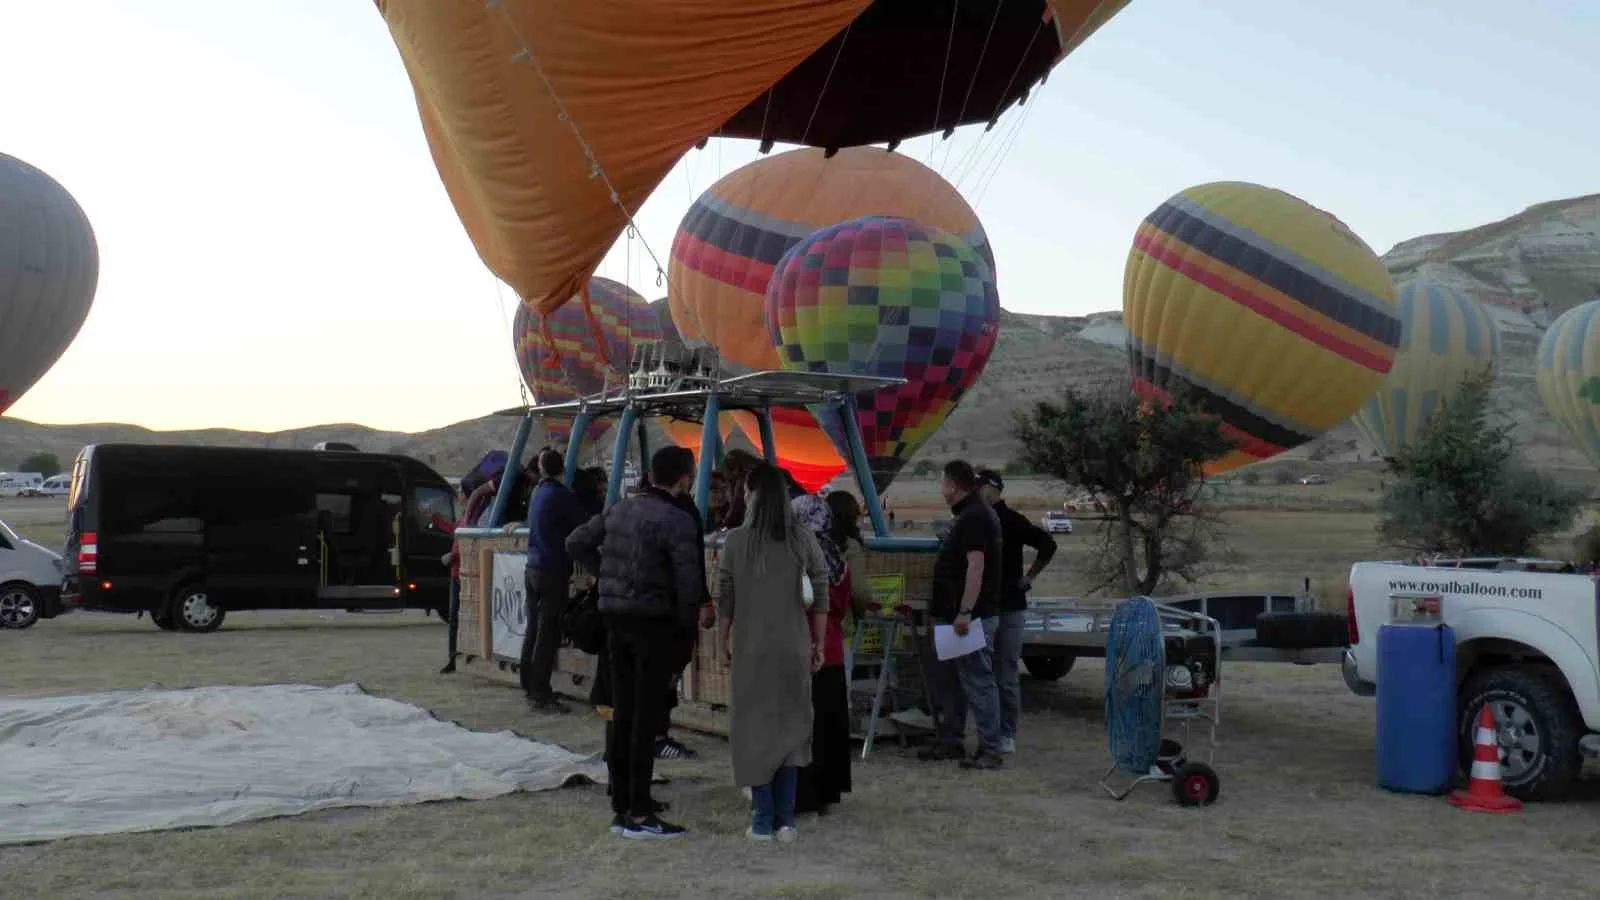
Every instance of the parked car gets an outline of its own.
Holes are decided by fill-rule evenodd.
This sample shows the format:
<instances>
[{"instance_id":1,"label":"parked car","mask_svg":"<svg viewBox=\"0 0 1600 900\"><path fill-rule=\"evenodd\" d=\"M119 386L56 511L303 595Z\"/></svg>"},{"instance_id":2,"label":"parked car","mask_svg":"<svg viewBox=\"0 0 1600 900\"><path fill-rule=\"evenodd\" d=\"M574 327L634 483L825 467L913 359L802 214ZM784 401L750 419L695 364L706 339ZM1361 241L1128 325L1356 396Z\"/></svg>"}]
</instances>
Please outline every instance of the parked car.
<instances>
[{"instance_id":1,"label":"parked car","mask_svg":"<svg viewBox=\"0 0 1600 900\"><path fill-rule=\"evenodd\" d=\"M1309 474L1298 479L1298 483L1306 486L1323 485L1327 483L1325 477L1319 474Z\"/></svg>"},{"instance_id":2,"label":"parked car","mask_svg":"<svg viewBox=\"0 0 1600 900\"><path fill-rule=\"evenodd\" d=\"M1046 532L1053 534L1073 534L1073 521L1063 512L1049 511L1044 514L1041 519L1041 525Z\"/></svg>"},{"instance_id":3,"label":"parked car","mask_svg":"<svg viewBox=\"0 0 1600 900\"><path fill-rule=\"evenodd\" d=\"M421 462L404 456L364 453L122 444L86 446L72 465L62 601L69 608L148 614L161 629L209 632L219 628L227 611L254 609L429 609L448 617L448 570L443 558L453 543L448 530L455 520L454 493L448 482Z\"/></svg>"},{"instance_id":4,"label":"parked car","mask_svg":"<svg viewBox=\"0 0 1600 900\"><path fill-rule=\"evenodd\" d=\"M4 523L0 521L0 628L21 629L30 627L41 618L53 618L61 612L59 593L62 574L61 555L21 537Z\"/></svg>"},{"instance_id":5,"label":"parked car","mask_svg":"<svg viewBox=\"0 0 1600 900\"><path fill-rule=\"evenodd\" d=\"M65 497L69 491L71 474L59 474L44 480L39 492L39 496L58 496Z\"/></svg>"}]
</instances>

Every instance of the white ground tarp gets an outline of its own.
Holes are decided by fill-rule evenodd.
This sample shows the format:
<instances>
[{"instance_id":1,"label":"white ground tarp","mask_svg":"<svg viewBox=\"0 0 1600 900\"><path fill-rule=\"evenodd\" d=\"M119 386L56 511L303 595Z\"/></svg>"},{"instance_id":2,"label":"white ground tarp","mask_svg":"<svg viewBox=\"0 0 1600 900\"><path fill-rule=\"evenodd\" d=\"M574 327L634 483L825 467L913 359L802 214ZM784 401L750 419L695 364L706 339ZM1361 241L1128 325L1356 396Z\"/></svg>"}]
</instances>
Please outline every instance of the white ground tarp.
<instances>
[{"instance_id":1,"label":"white ground tarp","mask_svg":"<svg viewBox=\"0 0 1600 900\"><path fill-rule=\"evenodd\" d=\"M365 694L356 684L335 686L283 685L113 692L19 699L0 698L0 845L72 836L220 825L336 807L401 805L456 798L484 799L509 793L557 788L580 779L606 780L600 761L505 732L479 733L436 719L422 708Z\"/></svg>"}]
</instances>

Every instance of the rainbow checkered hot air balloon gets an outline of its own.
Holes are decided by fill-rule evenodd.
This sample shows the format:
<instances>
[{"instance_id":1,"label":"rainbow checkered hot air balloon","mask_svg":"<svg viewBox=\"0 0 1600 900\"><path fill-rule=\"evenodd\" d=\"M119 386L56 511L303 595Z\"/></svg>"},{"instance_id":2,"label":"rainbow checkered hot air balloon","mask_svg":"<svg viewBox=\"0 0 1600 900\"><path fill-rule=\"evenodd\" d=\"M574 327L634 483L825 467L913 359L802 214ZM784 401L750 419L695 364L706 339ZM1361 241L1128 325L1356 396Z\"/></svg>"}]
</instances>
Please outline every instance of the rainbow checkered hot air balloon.
<instances>
[{"instance_id":1,"label":"rainbow checkered hot air balloon","mask_svg":"<svg viewBox=\"0 0 1600 900\"><path fill-rule=\"evenodd\" d=\"M1391 459L1415 439L1465 378L1496 366L1500 351L1499 330L1485 307L1452 288L1433 282L1414 280L1400 286L1398 310L1402 325L1402 338L1393 367L1376 392L1351 419L1366 441L1383 456Z\"/></svg>"},{"instance_id":2,"label":"rainbow checkered hot air balloon","mask_svg":"<svg viewBox=\"0 0 1600 900\"><path fill-rule=\"evenodd\" d=\"M622 385L627 376L634 341L662 339L660 323L647 301L624 284L596 276L588 282L588 310L582 301L564 304L542 322L526 304L519 305L513 326L514 347L523 379L538 404L561 402ZM569 436L570 420L546 419L547 439L562 442ZM602 420L592 423L584 437L596 441L609 426Z\"/></svg>"},{"instance_id":3,"label":"rainbow checkered hot air balloon","mask_svg":"<svg viewBox=\"0 0 1600 900\"><path fill-rule=\"evenodd\" d=\"M1235 449L1206 468L1212 475L1265 459L1318 437L1350 417L1374 392L1393 365L1401 331L1394 284L1378 256L1337 218L1285 192L1243 182L1219 182L1192 187L1167 200L1141 223L1125 266L1123 308L1134 391L1159 403L1179 389L1219 418Z\"/></svg>"},{"instance_id":4,"label":"rainbow checkered hot air balloon","mask_svg":"<svg viewBox=\"0 0 1600 900\"><path fill-rule=\"evenodd\" d=\"M877 490L885 491L907 459L938 429L966 391L977 381L998 339L1000 307L992 269L977 250L947 231L900 218L870 216L822 228L791 248L776 265L766 295L766 323L784 369L907 378L907 385L856 395L856 418ZM843 456L848 451L833 410L812 410Z\"/></svg>"}]
</instances>

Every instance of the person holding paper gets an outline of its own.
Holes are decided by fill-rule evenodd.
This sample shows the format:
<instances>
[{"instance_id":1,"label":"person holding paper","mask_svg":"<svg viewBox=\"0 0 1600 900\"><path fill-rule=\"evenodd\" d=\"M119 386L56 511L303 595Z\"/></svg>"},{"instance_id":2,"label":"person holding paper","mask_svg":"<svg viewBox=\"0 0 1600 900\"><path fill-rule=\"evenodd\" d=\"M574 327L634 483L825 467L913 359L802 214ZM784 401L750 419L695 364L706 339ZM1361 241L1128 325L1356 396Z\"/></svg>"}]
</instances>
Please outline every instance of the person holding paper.
<instances>
[{"instance_id":1,"label":"person holding paper","mask_svg":"<svg viewBox=\"0 0 1600 900\"><path fill-rule=\"evenodd\" d=\"M992 665L994 635L998 627L1002 545L1000 523L994 511L979 497L979 482L971 464L957 459L944 466L941 493L955 517L935 560L929 614L937 632L947 628L949 633L935 637L935 657L941 642L960 656L934 661L928 670L929 689L938 713L937 741L918 755L926 761L960 759L963 768L996 769L1003 765L1000 700ZM968 707L972 711L979 737L978 753L967 759L963 742ZM972 632L982 636L982 644L969 648L961 647Z\"/></svg>"}]
</instances>

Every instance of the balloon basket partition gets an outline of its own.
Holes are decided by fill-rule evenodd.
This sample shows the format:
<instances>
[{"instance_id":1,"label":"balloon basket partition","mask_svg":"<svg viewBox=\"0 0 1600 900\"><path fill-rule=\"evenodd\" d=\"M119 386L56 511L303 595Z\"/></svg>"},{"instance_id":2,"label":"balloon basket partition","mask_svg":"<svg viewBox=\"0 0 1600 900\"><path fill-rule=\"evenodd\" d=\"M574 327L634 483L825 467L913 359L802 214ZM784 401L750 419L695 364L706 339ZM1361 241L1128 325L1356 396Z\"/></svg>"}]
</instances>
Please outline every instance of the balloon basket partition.
<instances>
[{"instance_id":1,"label":"balloon basket partition","mask_svg":"<svg viewBox=\"0 0 1600 900\"><path fill-rule=\"evenodd\" d=\"M462 555L460 604L458 612L456 662L458 671L508 686L519 684L518 656L505 639L505 631L521 618L511 606L522 602L522 557L526 548L526 534L474 529L461 533ZM680 702L671 715L676 726L725 737L728 729L729 671L716 629L700 631L695 656L680 681ZM899 605L906 614L924 609L932 587L933 554L914 549L867 549L864 575L873 581L886 603ZM566 646L559 653L553 688L586 708L597 668L597 658ZM899 676L908 683L920 675L914 657L916 635L908 634L900 653ZM706 551L707 572L717 572L719 548L710 545ZM496 582L496 556L500 556L500 582ZM708 579L715 595L718 579ZM497 653L497 631L501 639Z\"/></svg>"}]
</instances>

